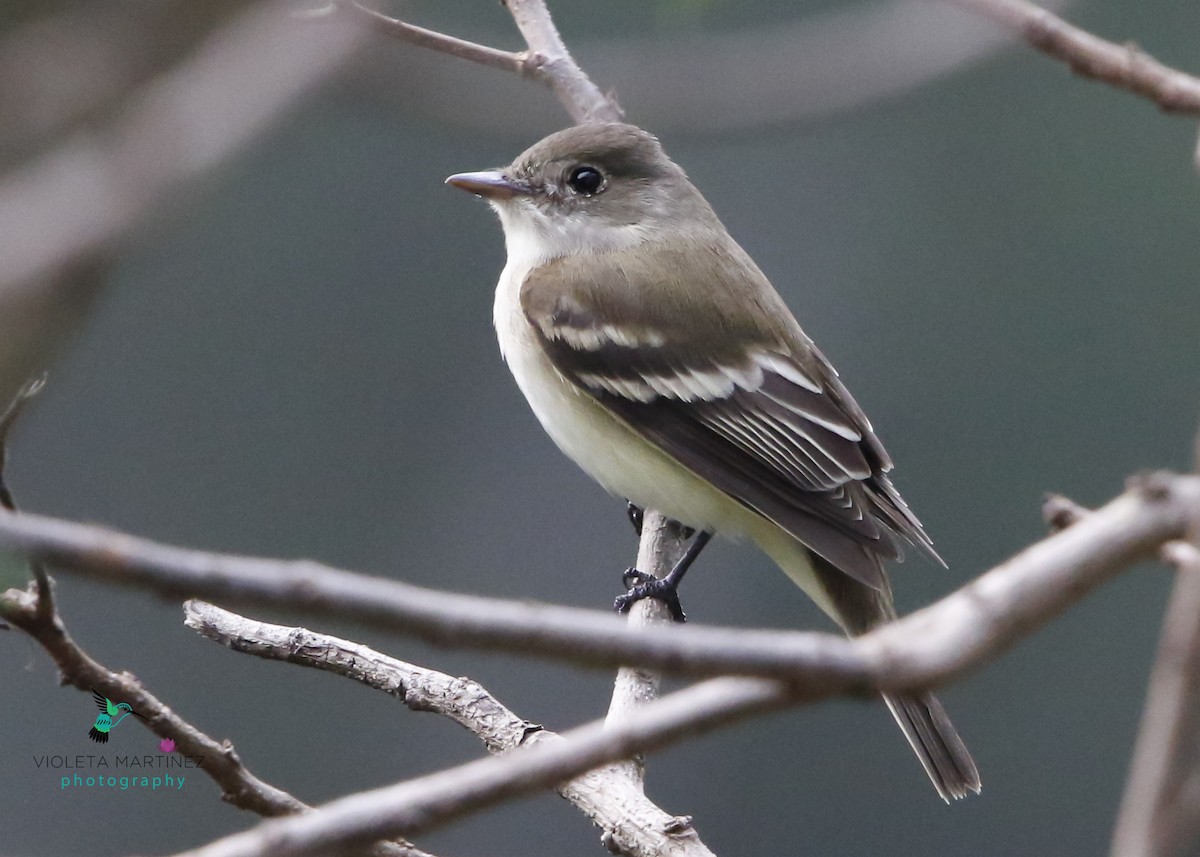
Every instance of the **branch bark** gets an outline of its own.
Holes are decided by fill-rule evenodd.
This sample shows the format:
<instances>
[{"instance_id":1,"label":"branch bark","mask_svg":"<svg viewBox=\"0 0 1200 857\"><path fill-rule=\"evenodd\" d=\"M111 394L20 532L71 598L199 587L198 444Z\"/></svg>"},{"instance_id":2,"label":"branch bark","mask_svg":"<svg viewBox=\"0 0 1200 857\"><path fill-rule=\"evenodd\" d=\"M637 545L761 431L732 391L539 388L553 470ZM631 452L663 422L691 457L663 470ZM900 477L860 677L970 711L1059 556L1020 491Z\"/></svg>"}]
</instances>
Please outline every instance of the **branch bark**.
<instances>
[{"instance_id":1,"label":"branch bark","mask_svg":"<svg viewBox=\"0 0 1200 857\"><path fill-rule=\"evenodd\" d=\"M620 94L623 108L632 116L653 117L653 129L660 133L732 133L742 135L766 127L818 121L896 96L987 59L1017 37L967 12L957 14L927 0L869 0L793 19L774 19L763 25L711 32L674 32L669 39L654 35L577 41L573 48L593 77ZM539 99L513 99L504 79L474 76L457 63L432 62L417 52L399 52L386 64L374 63L356 70L357 77L372 87L379 99L455 127L522 137L559 123L556 112ZM1051 9L1065 8L1068 0L1045 0ZM414 82L412 86L395 87L398 76ZM504 98L504 110L493 108Z\"/></svg>"},{"instance_id":2,"label":"branch bark","mask_svg":"<svg viewBox=\"0 0 1200 857\"><path fill-rule=\"evenodd\" d=\"M1136 481L1125 493L1072 526L1033 545L937 603L852 641L832 634L696 627L631 630L611 615L600 612L446 593L339 570L308 561L291 562L223 555L172 547L97 527L27 514L0 513L0 543L64 570L175 597L197 597L230 604L283 606L317 616L340 617L449 646L498 649L597 666L644 666L684 675L760 675L797 682L811 695L880 690L913 690L945 683L998 655L1123 569L1154 556L1163 544L1183 537L1200 504L1200 477L1159 474Z\"/></svg>"},{"instance_id":3,"label":"branch bark","mask_svg":"<svg viewBox=\"0 0 1200 857\"><path fill-rule=\"evenodd\" d=\"M353 15L380 34L417 46L480 65L538 79L539 65L530 61L529 53L507 51L472 42L431 30L385 15L354 0L334 0L329 6L314 11L305 16L314 19L333 16L338 14Z\"/></svg>"},{"instance_id":4,"label":"branch bark","mask_svg":"<svg viewBox=\"0 0 1200 857\"><path fill-rule=\"evenodd\" d=\"M268 817L296 813L307 807L289 794L257 778L245 768L231 743L215 741L181 718L148 691L131 675L110 670L89 657L69 635L58 616L46 617L39 611L36 593L9 589L0 595L0 616L35 639L50 656L58 669L61 681L84 691L94 687L110 698L127 702L143 717L148 728L158 736L175 740L177 751L186 756L203 759L199 766L222 789L222 799L234 805Z\"/></svg>"},{"instance_id":5,"label":"branch bark","mask_svg":"<svg viewBox=\"0 0 1200 857\"><path fill-rule=\"evenodd\" d=\"M1164 617L1157 654L1148 685L1146 701L1114 833L1111 857L1179 857L1192 852L1200 829L1200 512L1192 515L1187 541L1168 542L1162 549L1163 560L1177 568L1175 584ZM1200 442L1197 438L1196 461L1200 468Z\"/></svg>"},{"instance_id":6,"label":"branch bark","mask_svg":"<svg viewBox=\"0 0 1200 857\"><path fill-rule=\"evenodd\" d=\"M612 97L602 93L573 59L558 31L543 0L503 0L545 76L550 87L576 124L588 122L623 122L623 112Z\"/></svg>"},{"instance_id":7,"label":"branch bark","mask_svg":"<svg viewBox=\"0 0 1200 857\"><path fill-rule=\"evenodd\" d=\"M480 738L490 753L502 753L519 748L564 741L560 736L516 715L476 682L397 660L363 645L301 628L278 626L249 619L202 602L191 601L185 604L186 624L204 636L239 652L333 672L393 695L414 711L428 711L450 718ZM603 830L603 839L612 851L634 857L710 857L711 853L701 842L687 819L667 814L644 796L639 782L630 778L622 763L588 772L554 788Z\"/></svg>"},{"instance_id":8,"label":"branch bark","mask_svg":"<svg viewBox=\"0 0 1200 857\"><path fill-rule=\"evenodd\" d=\"M450 596L304 563L290 564L184 551L44 518L0 514L0 539L24 549L34 563L49 562L162 591L224 597L249 603L285 601L314 613L349 616L437 641L529 651L596 664L628 664L699 675L730 672L788 680L718 678L642 706L636 718L618 716L570 733L566 742L516 752L335 802L322 811L267 824L193 853L206 855L315 853L427 829L469 812L750 714L840 693L918 689L949 680L1000 652L1117 572L1181 536L1200 504L1200 488L1195 477L1159 478L1135 487L1129 494L1021 554L934 606L854 642L831 636L689 628L665 631L630 629L591 613ZM208 90L171 90L185 79L168 80L132 110L109 140L81 138L0 188L0 221L10 223L0 293L51 282L110 243L170 187L219 159L311 79L287 64L279 98L243 105L216 141L201 134L212 118L184 123L171 109ZM1021 0L950 0L1020 32L1031 44L1083 74L1139 94L1171 112L1200 113L1200 82L1136 52L1102 41ZM549 85L576 121L617 121L621 110L587 78L566 49L541 0L507 0L530 51L510 54L404 25L407 40L486 65L516 71ZM127 186L111 179L149 149L179 156ZM35 235L47 212L68 197L72 204L65 241ZM615 695L614 710L656 693L654 677L634 677ZM30 593L8 593L2 604L15 620L36 630ZM340 36L325 42L339 47L316 58L319 74L350 44ZM67 659L60 625L46 640ZM186 71L212 73L217 52ZM255 47L256 63L265 55L292 56L289 51ZM92 204L97 197L107 202L101 218ZM177 133L194 145L172 148ZM40 207L14 206L24 198L36 199ZM196 73L193 83L215 80Z\"/></svg>"},{"instance_id":9,"label":"branch bark","mask_svg":"<svg viewBox=\"0 0 1200 857\"><path fill-rule=\"evenodd\" d=\"M500 801L529 792L640 751L651 750L751 715L814 700L831 691L819 681L783 683L764 679L714 678L646 705L638 717L618 725L594 723L566 734L562 744L517 751L393 786L342 798L306 816L271 822L189 853L185 857L283 857L321 853L395 835L413 835ZM1101 558L1111 551L1121 556L1122 563L1152 555L1162 544L1179 536L1200 506L1200 478L1160 476L1143 480L1125 496L1077 521L939 604L848 644L882 656L882 671L865 670L872 682L846 684L842 689L850 693L868 686L898 689L926 686L933 678L911 685L893 682L886 676L930 669L930 665L914 653L927 645L943 669L962 670L958 648L977 653L995 642L998 630L1019 635L1029 630L1032 615L1020 609L993 616L988 608L995 604L1018 606L1034 601L1036 614L1067 605L1113 570ZM1149 510L1179 504L1168 527L1155 528L1156 536L1131 552L1123 536L1109 530L1125 530ZM1095 556L1075 556L1066 574L1059 567L1066 538L1099 550ZM983 606L982 613L945 613L945 603L955 598ZM1055 580L1049 590L1035 585L1044 576ZM682 637L686 629L675 629L663 638ZM909 655L895 649L904 639ZM884 640L893 637L892 652Z\"/></svg>"},{"instance_id":10,"label":"branch bark","mask_svg":"<svg viewBox=\"0 0 1200 857\"><path fill-rule=\"evenodd\" d=\"M1136 94L1153 102L1166 112L1200 116L1200 78L1166 66L1140 50L1132 43L1120 45L1107 41L1070 24L1047 10L1025 0L946 0L951 4L986 17L1017 34L1033 47L1048 56L1066 64L1077 74Z\"/></svg>"},{"instance_id":11,"label":"branch bark","mask_svg":"<svg viewBox=\"0 0 1200 857\"><path fill-rule=\"evenodd\" d=\"M55 347L75 330L85 315L104 275L106 255L168 194L226 159L341 65L362 41L361 27L338 26L321 33L290 19L286 3L264 1L241 13L203 42L194 54L144 88L112 120L76 134L20 168L0 176L0 400L7 401L27 377L45 368Z\"/></svg>"},{"instance_id":12,"label":"branch bark","mask_svg":"<svg viewBox=\"0 0 1200 857\"><path fill-rule=\"evenodd\" d=\"M177 857L296 857L333 852L388 837L415 835L509 799L535 792L637 752L658 749L755 714L784 707L801 699L800 693L779 682L760 679L714 678L647 704L638 718L615 726L596 721L562 734L563 740L489 757L391 786L350 795L318 807L318 811L291 818L266 821L251 830L222 839Z\"/></svg>"},{"instance_id":13,"label":"branch bark","mask_svg":"<svg viewBox=\"0 0 1200 857\"><path fill-rule=\"evenodd\" d=\"M576 124L591 122L621 122L625 116L613 97L602 92L575 61L563 41L543 0L504 0L504 4L512 16L528 47L524 52L507 52L459 39L386 16L353 0L334 0L328 10L358 17L376 31L420 47L485 66L516 73L549 88Z\"/></svg>"},{"instance_id":14,"label":"branch bark","mask_svg":"<svg viewBox=\"0 0 1200 857\"><path fill-rule=\"evenodd\" d=\"M1193 560L1180 565L1163 623L1158 651L1148 686L1146 703L1133 754L1133 758L1115 829L1111 857L1178 857L1190 853L1200 827L1200 690L1200 562Z\"/></svg>"},{"instance_id":15,"label":"branch bark","mask_svg":"<svg viewBox=\"0 0 1200 857\"><path fill-rule=\"evenodd\" d=\"M289 815L310 811L310 807L290 794L254 776L243 763L229 740L217 742L160 702L133 675L113 671L91 658L69 635L56 606L54 584L41 563L33 559L29 565L35 581L24 591L10 589L0 594L0 628L18 628L39 643L55 663L61 683L129 703L147 728L162 738L174 741L174 748L189 758L222 789L221 800L266 817ZM40 392L44 384L44 376L27 384L0 417L0 507L16 514L16 502L5 482L4 473L7 457L7 435L28 402ZM369 850L370 857L433 857L405 841L377 842Z\"/></svg>"},{"instance_id":16,"label":"branch bark","mask_svg":"<svg viewBox=\"0 0 1200 857\"><path fill-rule=\"evenodd\" d=\"M682 526L653 510L644 513L636 569L659 578L666 576L683 555L687 544ZM658 698L662 678L659 673L639 667L624 666L619 669L605 723L615 727L638 717L643 707ZM671 817L664 814L652 828L662 833L661 854L682 857L712 857L712 853L700 840L688 816ZM631 629L672 627L673 619L667 606L656 599L642 599L630 609L627 624ZM620 783L633 794L644 799L644 757L640 756L615 763L602 770L608 777ZM628 836L623 828L615 827L602 839L609 850L618 853L632 853L628 846Z\"/></svg>"}]
</instances>

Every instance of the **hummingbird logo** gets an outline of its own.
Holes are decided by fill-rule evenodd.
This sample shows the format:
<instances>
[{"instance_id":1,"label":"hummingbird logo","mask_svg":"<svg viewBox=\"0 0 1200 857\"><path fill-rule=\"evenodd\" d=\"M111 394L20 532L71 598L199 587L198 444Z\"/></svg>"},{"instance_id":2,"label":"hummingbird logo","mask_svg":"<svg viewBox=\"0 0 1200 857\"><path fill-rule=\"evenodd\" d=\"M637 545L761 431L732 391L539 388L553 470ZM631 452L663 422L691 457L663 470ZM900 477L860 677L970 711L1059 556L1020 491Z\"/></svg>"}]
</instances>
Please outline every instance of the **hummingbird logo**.
<instances>
[{"instance_id":1,"label":"hummingbird logo","mask_svg":"<svg viewBox=\"0 0 1200 857\"><path fill-rule=\"evenodd\" d=\"M133 710L130 704L123 702L115 703L100 694L93 688L91 692L100 712L88 734L89 738L98 743L107 743L109 739L109 733L127 717L131 714L144 720L145 718Z\"/></svg>"}]
</instances>

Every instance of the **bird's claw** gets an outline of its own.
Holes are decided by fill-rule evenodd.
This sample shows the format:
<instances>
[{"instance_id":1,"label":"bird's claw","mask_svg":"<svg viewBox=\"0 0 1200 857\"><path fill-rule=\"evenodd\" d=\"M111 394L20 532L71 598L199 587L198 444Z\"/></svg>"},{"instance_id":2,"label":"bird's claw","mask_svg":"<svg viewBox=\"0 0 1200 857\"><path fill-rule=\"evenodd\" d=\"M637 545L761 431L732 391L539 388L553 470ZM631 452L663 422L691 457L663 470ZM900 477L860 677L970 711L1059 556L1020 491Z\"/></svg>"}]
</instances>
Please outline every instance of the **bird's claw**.
<instances>
[{"instance_id":1,"label":"bird's claw","mask_svg":"<svg viewBox=\"0 0 1200 857\"><path fill-rule=\"evenodd\" d=\"M625 594L616 598L614 602L614 610L619 613L627 613L634 604L646 598L653 598L663 603L670 613L674 621L682 623L686 621L686 616L681 606L676 585L672 582L654 577L635 568L629 568L622 574L622 582L629 589Z\"/></svg>"},{"instance_id":2,"label":"bird's claw","mask_svg":"<svg viewBox=\"0 0 1200 857\"><path fill-rule=\"evenodd\" d=\"M636 568L630 567L625 570L622 575L622 584L628 590L632 589L637 586L641 586L657 579L653 576L640 571Z\"/></svg>"}]
</instances>

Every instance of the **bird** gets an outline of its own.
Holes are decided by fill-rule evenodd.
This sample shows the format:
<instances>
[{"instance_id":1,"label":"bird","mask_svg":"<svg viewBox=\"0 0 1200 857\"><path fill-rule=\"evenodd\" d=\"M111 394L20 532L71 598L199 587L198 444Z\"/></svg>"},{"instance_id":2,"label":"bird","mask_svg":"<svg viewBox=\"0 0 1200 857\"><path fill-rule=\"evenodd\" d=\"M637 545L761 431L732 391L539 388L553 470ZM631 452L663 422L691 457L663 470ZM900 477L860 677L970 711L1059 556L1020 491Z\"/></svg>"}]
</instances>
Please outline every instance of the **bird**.
<instances>
[{"instance_id":1,"label":"bird","mask_svg":"<svg viewBox=\"0 0 1200 857\"><path fill-rule=\"evenodd\" d=\"M101 713L96 718L94 724L88 734L90 739L98 743L107 743L109 739L109 733L124 719L131 714L138 717L143 717L133 711L131 705L125 702L115 703L92 688L92 695Z\"/></svg>"},{"instance_id":2,"label":"bird","mask_svg":"<svg viewBox=\"0 0 1200 857\"><path fill-rule=\"evenodd\" d=\"M902 558L903 542L941 563L925 530L888 478L893 464L863 410L754 261L730 235L708 202L652 134L628 123L585 123L541 139L503 168L451 175L446 183L484 198L500 217L508 256L495 291L493 318L503 358L536 417L558 447L606 490L637 507L655 509L698 533L665 585L635 574L629 595L619 606L648 595L670 601L683 572L713 533L752 539L848 636L860 635L897 618L885 561ZM977 766L935 695L883 693L885 701L943 801L981 791Z\"/></svg>"}]
</instances>

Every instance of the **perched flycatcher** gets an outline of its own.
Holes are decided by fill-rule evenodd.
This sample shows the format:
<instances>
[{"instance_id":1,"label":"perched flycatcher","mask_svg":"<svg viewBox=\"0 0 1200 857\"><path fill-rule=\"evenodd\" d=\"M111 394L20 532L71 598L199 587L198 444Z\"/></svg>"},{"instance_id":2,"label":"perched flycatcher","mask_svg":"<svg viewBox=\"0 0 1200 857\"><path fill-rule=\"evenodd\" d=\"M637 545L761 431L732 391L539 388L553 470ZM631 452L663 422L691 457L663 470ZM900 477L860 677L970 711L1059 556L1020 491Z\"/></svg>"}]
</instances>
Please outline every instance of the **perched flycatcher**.
<instances>
[{"instance_id":1,"label":"perched flycatcher","mask_svg":"<svg viewBox=\"0 0 1200 857\"><path fill-rule=\"evenodd\" d=\"M503 356L539 421L559 447L608 491L703 531L749 536L848 634L858 635L896 617L884 562L900 556L898 541L908 542L936 559L930 540L887 476L893 464L859 406L755 263L728 233L708 203L652 135L627 124L593 124L574 127L544 138L503 169L450 176L448 183L486 198L503 222L508 257L495 294L494 320ZM948 800L981 789L976 766L937 699L929 694L883 696L942 798Z\"/></svg>"}]
</instances>

